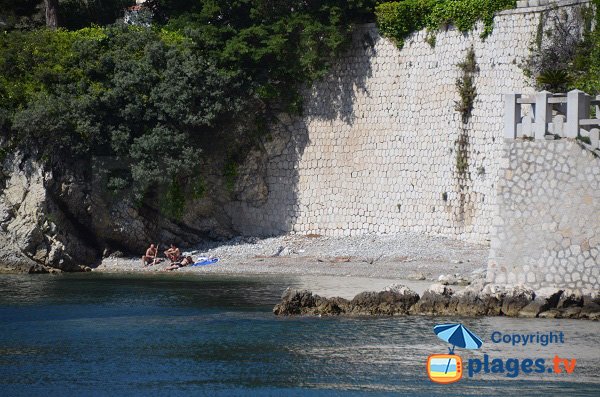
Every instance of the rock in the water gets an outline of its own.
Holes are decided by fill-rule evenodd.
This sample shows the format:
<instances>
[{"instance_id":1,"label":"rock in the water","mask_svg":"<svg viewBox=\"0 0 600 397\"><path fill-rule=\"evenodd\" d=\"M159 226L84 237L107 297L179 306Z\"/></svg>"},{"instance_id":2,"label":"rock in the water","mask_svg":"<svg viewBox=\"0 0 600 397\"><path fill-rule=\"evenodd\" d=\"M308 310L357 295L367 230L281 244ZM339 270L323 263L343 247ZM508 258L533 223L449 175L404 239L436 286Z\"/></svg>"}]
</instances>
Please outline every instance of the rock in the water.
<instances>
[{"instance_id":1,"label":"rock in the water","mask_svg":"<svg viewBox=\"0 0 600 397\"><path fill-rule=\"evenodd\" d=\"M520 311L532 302L535 296L534 291L521 285L517 285L507 290L504 294L502 301L502 305L501 310L502 314L507 316L516 317Z\"/></svg>"},{"instance_id":2,"label":"rock in the water","mask_svg":"<svg viewBox=\"0 0 600 397\"><path fill-rule=\"evenodd\" d=\"M582 307L572 306L561 310L561 318L579 318Z\"/></svg>"},{"instance_id":3,"label":"rock in the water","mask_svg":"<svg viewBox=\"0 0 600 397\"><path fill-rule=\"evenodd\" d=\"M561 310L557 309L550 309L550 310L540 313L538 317L541 318L561 318L562 316Z\"/></svg>"},{"instance_id":4,"label":"rock in the water","mask_svg":"<svg viewBox=\"0 0 600 397\"><path fill-rule=\"evenodd\" d=\"M283 294L281 303L275 306L273 313L277 315L298 315L307 313L316 307L316 298L321 298L317 295L313 296L312 291L292 289L288 288Z\"/></svg>"},{"instance_id":5,"label":"rock in the water","mask_svg":"<svg viewBox=\"0 0 600 397\"><path fill-rule=\"evenodd\" d=\"M445 275L440 275L438 278L438 283L445 285L456 285L457 283L457 279L453 275L447 274Z\"/></svg>"},{"instance_id":6,"label":"rock in the water","mask_svg":"<svg viewBox=\"0 0 600 397\"><path fill-rule=\"evenodd\" d=\"M44 266L39 264L35 264L30 267L28 271L29 274L45 274L49 273L49 269Z\"/></svg>"},{"instance_id":7,"label":"rock in the water","mask_svg":"<svg viewBox=\"0 0 600 397\"><path fill-rule=\"evenodd\" d=\"M584 303L584 299L583 295L581 291L566 289L568 290L563 291L562 295L561 295L556 307L560 309L565 308L573 307L573 306L577 307L581 307Z\"/></svg>"},{"instance_id":8,"label":"rock in the water","mask_svg":"<svg viewBox=\"0 0 600 397\"><path fill-rule=\"evenodd\" d=\"M277 315L394 315L417 314L473 316L496 315L549 318L578 318L600 320L600 304L596 303L591 294L583 295L577 291L565 291L554 288L544 288L535 292L521 285L510 287L477 281L472 285L457 293L448 286L437 283L432 285L423 293L422 297L403 285L393 284L378 292L363 292L355 296L351 301L341 298L324 298L305 290L287 289L282 296L282 300L272 311Z\"/></svg>"},{"instance_id":9,"label":"rock in the water","mask_svg":"<svg viewBox=\"0 0 600 397\"><path fill-rule=\"evenodd\" d=\"M454 308L455 314L463 316L499 315L501 313L502 299L495 294L487 293L483 292L479 282L476 284L456 293L452 298L449 308Z\"/></svg>"},{"instance_id":10,"label":"rock in the water","mask_svg":"<svg viewBox=\"0 0 600 397\"><path fill-rule=\"evenodd\" d=\"M408 314L409 310L419 299L419 295L405 286L394 284L391 286L387 287L385 291L377 292L364 292L357 295L350 302L350 309L352 314L388 315Z\"/></svg>"},{"instance_id":11,"label":"rock in the water","mask_svg":"<svg viewBox=\"0 0 600 397\"><path fill-rule=\"evenodd\" d=\"M585 319L598 320L600 317L600 305L592 301L585 303L584 305L579 313L579 318Z\"/></svg>"},{"instance_id":12,"label":"rock in the water","mask_svg":"<svg viewBox=\"0 0 600 397\"><path fill-rule=\"evenodd\" d=\"M419 300L419 295L406 287L401 285L391 285L386 291L376 292L362 292L349 301L340 297L326 298L314 295L310 291L304 290L287 289L282 296L282 301L272 310L275 315L338 315L342 314L357 315L395 315L408 314L409 309Z\"/></svg>"},{"instance_id":13,"label":"rock in the water","mask_svg":"<svg viewBox=\"0 0 600 397\"><path fill-rule=\"evenodd\" d=\"M318 295L313 295L311 291L305 290L298 290L287 288L282 297L282 301L274 307L273 312L276 315L338 315L344 313L349 302L342 298L333 298L329 299L321 297Z\"/></svg>"},{"instance_id":14,"label":"rock in the water","mask_svg":"<svg viewBox=\"0 0 600 397\"><path fill-rule=\"evenodd\" d=\"M416 314L448 314L448 307L454 292L453 288L440 284L433 284L424 292L421 298L410 310L411 313Z\"/></svg>"},{"instance_id":15,"label":"rock in the water","mask_svg":"<svg viewBox=\"0 0 600 397\"><path fill-rule=\"evenodd\" d=\"M535 292L534 296L534 300L521 309L518 313L518 317L534 318L538 316L539 314L548 310L556 308L564 290L552 288L544 288Z\"/></svg>"}]
</instances>

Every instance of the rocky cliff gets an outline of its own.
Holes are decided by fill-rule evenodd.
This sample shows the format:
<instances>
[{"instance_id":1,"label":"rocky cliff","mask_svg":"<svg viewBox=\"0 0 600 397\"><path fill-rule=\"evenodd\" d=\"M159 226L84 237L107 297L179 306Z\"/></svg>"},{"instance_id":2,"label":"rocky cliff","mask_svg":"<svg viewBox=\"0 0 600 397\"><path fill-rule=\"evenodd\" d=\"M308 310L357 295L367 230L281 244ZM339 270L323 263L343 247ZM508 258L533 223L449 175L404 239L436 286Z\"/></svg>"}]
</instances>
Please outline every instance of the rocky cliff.
<instances>
[{"instance_id":1,"label":"rocky cliff","mask_svg":"<svg viewBox=\"0 0 600 397\"><path fill-rule=\"evenodd\" d=\"M53 268L69 271L80 271L93 266L104 256L114 254L141 254L150 242L162 244L174 243L184 247L194 245L205 239L227 238L239 233L232 226L231 216L222 209L232 201L239 201L252 206L262 204L268 195L268 189L264 179L266 159L282 149L285 139L272 134L248 150L237 168L232 184L228 185L223 171L226 155L218 148L203 158L203 179L205 186L202 196L188 199L182 217L175 219L164 214L151 197L140 204L125 195L115 196L107 191L92 162L72 164L41 164L34 153L16 152L5 157L0 168L0 269L6 271L44 272Z\"/></svg>"}]
</instances>

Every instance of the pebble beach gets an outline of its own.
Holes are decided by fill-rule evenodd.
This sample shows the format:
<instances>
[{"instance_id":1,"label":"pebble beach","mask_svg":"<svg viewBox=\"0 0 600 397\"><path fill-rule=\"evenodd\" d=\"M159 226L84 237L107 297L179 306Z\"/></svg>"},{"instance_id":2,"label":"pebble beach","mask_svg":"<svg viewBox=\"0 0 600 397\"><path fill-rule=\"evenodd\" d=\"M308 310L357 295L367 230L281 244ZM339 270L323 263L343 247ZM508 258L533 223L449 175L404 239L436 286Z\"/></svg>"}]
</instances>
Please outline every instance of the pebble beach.
<instances>
[{"instance_id":1,"label":"pebble beach","mask_svg":"<svg viewBox=\"0 0 600 397\"><path fill-rule=\"evenodd\" d=\"M292 235L262 239L239 237L225 242L208 242L193 249L183 251L184 255L191 255L195 260L200 257L217 257L220 261L213 265L181 268L172 272L193 272L197 273L257 275L262 274L279 275L350 277L377 279L396 279L422 281L436 281L442 276L468 279L485 274L488 247L441 237L430 237L413 234L397 234L393 235L369 235L354 237L336 237ZM143 267L139 258L107 257L94 271L100 272L162 272L170 265L167 260L152 266Z\"/></svg>"}]
</instances>

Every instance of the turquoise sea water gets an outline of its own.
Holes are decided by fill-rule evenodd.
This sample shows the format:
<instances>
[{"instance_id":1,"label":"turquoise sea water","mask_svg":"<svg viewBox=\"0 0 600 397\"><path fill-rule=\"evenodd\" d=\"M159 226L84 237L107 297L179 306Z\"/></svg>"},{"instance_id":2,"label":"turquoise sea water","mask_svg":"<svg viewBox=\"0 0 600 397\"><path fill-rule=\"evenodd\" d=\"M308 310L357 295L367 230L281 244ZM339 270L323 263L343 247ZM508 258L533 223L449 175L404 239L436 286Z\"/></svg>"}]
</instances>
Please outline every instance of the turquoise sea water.
<instances>
[{"instance_id":1,"label":"turquoise sea water","mask_svg":"<svg viewBox=\"0 0 600 397\"><path fill-rule=\"evenodd\" d=\"M461 395L600 396L600 323L584 321L530 320L499 318L459 319L485 341L480 351L455 351L464 359L489 357L522 359L542 357L550 360L555 354L578 360L573 374L524 374L512 379L503 374L479 373L450 385L433 384L427 377L425 366L429 354L447 354L447 347L432 331L433 325L449 320L429 317L358 318L279 318L270 313L285 287L295 284L294 278L175 275L107 275L93 273L72 275L0 275L0 394L4 396L183 395L265 395L269 396L383 395L446 396ZM495 331L506 333L564 332L565 343L560 345L516 346L492 343L489 336Z\"/></svg>"}]
</instances>

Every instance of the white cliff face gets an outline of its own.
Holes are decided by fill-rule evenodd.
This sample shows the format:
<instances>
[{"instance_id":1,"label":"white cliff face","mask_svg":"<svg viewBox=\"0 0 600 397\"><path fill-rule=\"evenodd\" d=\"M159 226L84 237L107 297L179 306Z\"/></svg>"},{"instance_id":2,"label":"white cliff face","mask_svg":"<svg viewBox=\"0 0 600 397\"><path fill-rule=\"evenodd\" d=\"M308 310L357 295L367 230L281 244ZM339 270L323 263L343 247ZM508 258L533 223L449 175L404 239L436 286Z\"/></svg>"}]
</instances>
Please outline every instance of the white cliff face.
<instances>
[{"instance_id":1,"label":"white cliff face","mask_svg":"<svg viewBox=\"0 0 600 397\"><path fill-rule=\"evenodd\" d=\"M46 217L46 191L44 185L44 175L42 169L32 161L24 161L18 157L11 161L7 161L8 166L2 171L7 177L5 181L5 187L0 196L0 245L0 261L11 263L18 267L27 267L53 259L60 254L61 244L52 245L50 235L55 226Z\"/></svg>"},{"instance_id":2,"label":"white cliff face","mask_svg":"<svg viewBox=\"0 0 600 397\"><path fill-rule=\"evenodd\" d=\"M67 270L81 270L95 261L97 254L85 237L75 229L63 210L64 208L52 194L53 190L70 187L61 181L54 180L52 172L46 170L38 162L19 153L17 153L5 160L2 172L2 184L4 188L0 190L0 266L5 269L21 271L40 271L45 266ZM77 205L83 207L86 203L82 200Z\"/></svg>"}]
</instances>

